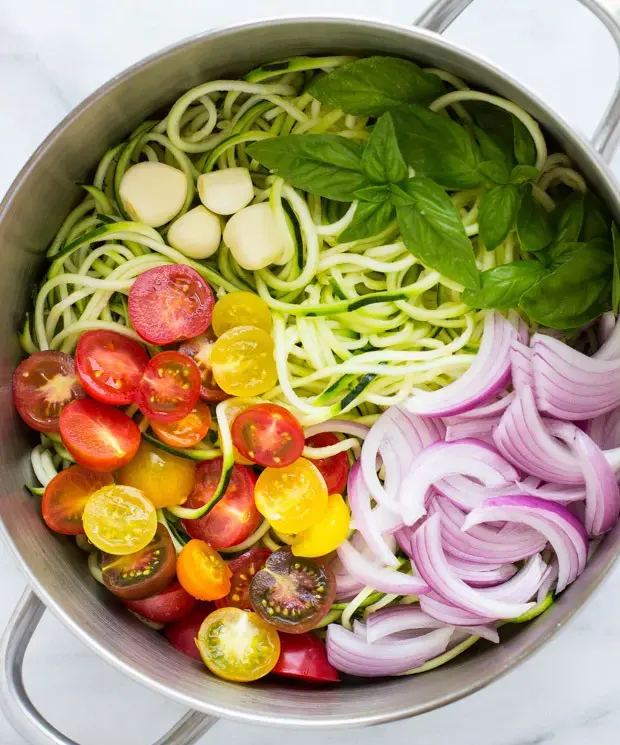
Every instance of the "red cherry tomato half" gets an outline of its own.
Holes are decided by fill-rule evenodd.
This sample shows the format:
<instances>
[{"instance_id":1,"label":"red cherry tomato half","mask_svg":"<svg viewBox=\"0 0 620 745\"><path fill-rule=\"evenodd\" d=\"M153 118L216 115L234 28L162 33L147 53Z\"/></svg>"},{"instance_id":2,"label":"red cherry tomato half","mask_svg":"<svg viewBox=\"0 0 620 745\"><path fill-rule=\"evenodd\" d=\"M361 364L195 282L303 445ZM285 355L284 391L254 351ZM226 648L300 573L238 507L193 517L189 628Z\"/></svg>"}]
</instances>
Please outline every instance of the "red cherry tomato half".
<instances>
[{"instance_id":1,"label":"red cherry tomato half","mask_svg":"<svg viewBox=\"0 0 620 745\"><path fill-rule=\"evenodd\" d=\"M201 334L210 326L214 302L212 290L203 278L190 266L173 264L153 268L141 274L135 281L129 293L128 307L131 323L139 335L149 343L160 345L170 344L185 339L191 339Z\"/></svg>"},{"instance_id":2,"label":"red cherry tomato half","mask_svg":"<svg viewBox=\"0 0 620 745\"><path fill-rule=\"evenodd\" d=\"M128 609L154 623L168 624L176 622L188 615L196 605L197 601L182 588L176 579L161 592L145 599L131 601L127 600L121 601Z\"/></svg>"},{"instance_id":3,"label":"red cherry tomato half","mask_svg":"<svg viewBox=\"0 0 620 745\"><path fill-rule=\"evenodd\" d=\"M217 338L210 327L205 333L189 341L182 344L179 348L179 352L193 359L200 371L201 379L201 386L200 395L203 400L214 403L230 398L230 395L224 392L215 381L213 374L211 363L211 354L212 348Z\"/></svg>"},{"instance_id":4,"label":"red cherry tomato half","mask_svg":"<svg viewBox=\"0 0 620 745\"><path fill-rule=\"evenodd\" d=\"M228 563L228 567L232 573L230 593L225 597L215 601L217 608L228 607L235 607L245 610L253 610L249 597L249 589L250 583L255 574L264 567L265 563L271 554L269 549L260 547L251 549Z\"/></svg>"},{"instance_id":5,"label":"red cherry tomato half","mask_svg":"<svg viewBox=\"0 0 620 745\"><path fill-rule=\"evenodd\" d=\"M215 610L215 604L208 602L199 602L196 606L190 613L180 620L170 624L165 627L164 634L173 647L182 653L199 661L203 661L195 643L200 628L205 618Z\"/></svg>"},{"instance_id":6,"label":"red cherry tomato half","mask_svg":"<svg viewBox=\"0 0 620 745\"><path fill-rule=\"evenodd\" d=\"M58 431L60 414L67 404L86 395L76 376L73 359L65 353L49 350L35 353L20 363L14 373L12 384L14 405L23 420L33 429L43 432Z\"/></svg>"},{"instance_id":7,"label":"red cherry tomato half","mask_svg":"<svg viewBox=\"0 0 620 745\"><path fill-rule=\"evenodd\" d=\"M233 442L238 451L246 458L262 466L276 468L291 465L301 456L305 444L303 430L299 422L287 409L275 404L265 403L250 407L236 416L232 424L231 433Z\"/></svg>"},{"instance_id":8,"label":"red cherry tomato half","mask_svg":"<svg viewBox=\"0 0 620 745\"><path fill-rule=\"evenodd\" d=\"M190 536L207 542L212 548L219 549L234 546L244 541L256 530L262 519L254 503L254 487L257 479L253 471L248 467L234 464L230 481L224 496L208 514L199 519L183 521L184 528ZM220 479L222 468L222 458L202 462L197 469L194 488L184 506L191 508L198 508L208 502L215 492Z\"/></svg>"},{"instance_id":9,"label":"red cherry tomato half","mask_svg":"<svg viewBox=\"0 0 620 745\"><path fill-rule=\"evenodd\" d=\"M142 413L150 419L159 422L174 422L179 421L189 415L198 401L200 389L200 373L195 363L187 357L175 351L166 351L154 356L147 365L137 390L135 400Z\"/></svg>"},{"instance_id":10,"label":"red cherry tomato half","mask_svg":"<svg viewBox=\"0 0 620 745\"><path fill-rule=\"evenodd\" d=\"M135 456L141 441L140 431L134 421L122 411L102 403L88 399L81 399L73 402L65 407L60 417L60 433L63 444L78 464L95 471L108 472L117 470L127 463Z\"/></svg>"},{"instance_id":11,"label":"red cherry tomato half","mask_svg":"<svg viewBox=\"0 0 620 745\"><path fill-rule=\"evenodd\" d=\"M281 651L278 661L272 671L276 675L295 678L313 682L340 682L338 671L329 663L324 642L312 633L307 632L302 634L280 634Z\"/></svg>"},{"instance_id":12,"label":"red cherry tomato half","mask_svg":"<svg viewBox=\"0 0 620 745\"><path fill-rule=\"evenodd\" d=\"M346 453L342 452L330 457L317 460L312 460L312 462L319 470L325 481L327 488L329 494L343 494L346 487L349 469L349 461ZM320 433L309 438L306 442L307 445L314 448L323 448L337 444L340 440L334 433Z\"/></svg>"},{"instance_id":13,"label":"red cherry tomato half","mask_svg":"<svg viewBox=\"0 0 620 745\"><path fill-rule=\"evenodd\" d=\"M46 485L41 504L43 518L48 527L56 532L67 535L75 535L84 534L82 519L85 504L93 493L104 487L114 483L113 477L107 473L99 473L85 469L76 465L61 471Z\"/></svg>"},{"instance_id":14,"label":"red cherry tomato half","mask_svg":"<svg viewBox=\"0 0 620 745\"><path fill-rule=\"evenodd\" d=\"M101 402L118 406L132 403L138 386L149 358L144 348L134 340L114 331L100 330L85 331L80 337L77 347L75 361L78 378L89 395Z\"/></svg>"}]
</instances>

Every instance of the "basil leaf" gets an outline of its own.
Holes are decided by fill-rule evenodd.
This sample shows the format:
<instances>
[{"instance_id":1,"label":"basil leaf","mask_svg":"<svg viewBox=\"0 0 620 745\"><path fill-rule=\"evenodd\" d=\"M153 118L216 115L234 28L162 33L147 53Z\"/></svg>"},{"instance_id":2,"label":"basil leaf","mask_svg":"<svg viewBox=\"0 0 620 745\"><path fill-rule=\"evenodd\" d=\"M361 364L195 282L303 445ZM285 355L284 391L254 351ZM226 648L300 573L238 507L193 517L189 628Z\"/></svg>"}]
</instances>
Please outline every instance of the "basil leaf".
<instances>
[{"instance_id":1,"label":"basil leaf","mask_svg":"<svg viewBox=\"0 0 620 745\"><path fill-rule=\"evenodd\" d=\"M614 254L612 292L612 309L617 316L620 305L620 235L615 221L612 226L613 256Z\"/></svg>"},{"instance_id":2,"label":"basil leaf","mask_svg":"<svg viewBox=\"0 0 620 745\"><path fill-rule=\"evenodd\" d=\"M584 241L588 241L597 238L609 238L612 223L610 215L603 203L594 193L589 191L585 194L584 201L584 215L582 227L579 238Z\"/></svg>"},{"instance_id":3,"label":"basil leaf","mask_svg":"<svg viewBox=\"0 0 620 745\"><path fill-rule=\"evenodd\" d=\"M393 121L389 112L382 115L375 125L371 135L362 155L361 164L363 172L370 180L381 184L393 182L397 183L407 178L408 174L408 168L401 154L395 132Z\"/></svg>"},{"instance_id":4,"label":"basil leaf","mask_svg":"<svg viewBox=\"0 0 620 745\"><path fill-rule=\"evenodd\" d=\"M390 184L389 186L391 194L392 202L396 207L407 206L417 203L408 190L408 182L401 184Z\"/></svg>"},{"instance_id":5,"label":"basil leaf","mask_svg":"<svg viewBox=\"0 0 620 745\"><path fill-rule=\"evenodd\" d=\"M550 215L541 204L534 199L532 189L528 187L524 192L517 218L517 235L523 251L534 253L543 249L550 244L553 238L553 230Z\"/></svg>"},{"instance_id":6,"label":"basil leaf","mask_svg":"<svg viewBox=\"0 0 620 745\"><path fill-rule=\"evenodd\" d=\"M510 182L518 184L533 181L539 176L540 170L533 166L523 165L516 165L513 169L510 175Z\"/></svg>"},{"instance_id":7,"label":"basil leaf","mask_svg":"<svg viewBox=\"0 0 620 745\"><path fill-rule=\"evenodd\" d=\"M405 245L425 266L438 271L444 276L470 288L479 288L479 273L476 267L472 245L466 234L459 214L451 199L442 188L428 178L420 177L408 180L401 189L413 199L408 205L403 198L396 210L400 229Z\"/></svg>"},{"instance_id":8,"label":"basil leaf","mask_svg":"<svg viewBox=\"0 0 620 745\"><path fill-rule=\"evenodd\" d=\"M390 199L391 195L390 184L382 184L380 185L374 185L362 187L354 192L355 198L362 201L369 202L380 203Z\"/></svg>"},{"instance_id":9,"label":"basil leaf","mask_svg":"<svg viewBox=\"0 0 620 745\"><path fill-rule=\"evenodd\" d=\"M512 152L512 142L504 140L500 137L494 137L490 134L486 132L480 127L473 127L483 160L489 160L502 166L509 174L515 163Z\"/></svg>"},{"instance_id":10,"label":"basil leaf","mask_svg":"<svg viewBox=\"0 0 620 745\"><path fill-rule=\"evenodd\" d=\"M517 162L521 165L534 166L537 156L536 147L533 139L527 128L518 118L513 116L512 119L514 135L514 150Z\"/></svg>"},{"instance_id":11,"label":"basil leaf","mask_svg":"<svg viewBox=\"0 0 620 745\"><path fill-rule=\"evenodd\" d=\"M594 319L611 308L612 292L613 258L607 250L603 250L593 241L572 251L569 258L548 274L522 296L520 306L534 320L551 328L564 329L577 328Z\"/></svg>"},{"instance_id":12,"label":"basil leaf","mask_svg":"<svg viewBox=\"0 0 620 745\"><path fill-rule=\"evenodd\" d=\"M563 203L553 214L556 219L556 231L555 242L558 243L578 241L584 218L584 195L581 193L575 193L566 199Z\"/></svg>"},{"instance_id":13,"label":"basil leaf","mask_svg":"<svg viewBox=\"0 0 620 745\"><path fill-rule=\"evenodd\" d=\"M481 273L480 277L481 285L479 290L466 289L462 294L462 300L472 308L485 309L509 309L517 306L522 295L536 284L547 273L545 269L538 261L526 260L499 266Z\"/></svg>"},{"instance_id":14,"label":"basil leaf","mask_svg":"<svg viewBox=\"0 0 620 745\"><path fill-rule=\"evenodd\" d=\"M252 143L247 149L249 155L274 172L294 187L313 194L337 201L353 201L355 191L369 184L361 169L361 160L363 148L360 144L338 135L303 134L268 139Z\"/></svg>"},{"instance_id":15,"label":"basil leaf","mask_svg":"<svg viewBox=\"0 0 620 745\"><path fill-rule=\"evenodd\" d=\"M484 178L478 168L479 155L477 146L471 134L459 124L418 104L407 104L391 111L401 152L407 164L413 167L418 175L428 177L445 188L456 189L472 188L483 184Z\"/></svg>"},{"instance_id":16,"label":"basil leaf","mask_svg":"<svg viewBox=\"0 0 620 745\"><path fill-rule=\"evenodd\" d=\"M500 184L504 184L508 183L509 177L509 172L504 164L493 161L485 161L479 164L479 170L493 182Z\"/></svg>"},{"instance_id":17,"label":"basil leaf","mask_svg":"<svg viewBox=\"0 0 620 745\"><path fill-rule=\"evenodd\" d=\"M313 82L306 91L323 103L351 114L362 116L379 116L390 109L407 102L430 102L442 93L442 82L437 76L426 73L416 64L407 60L391 57L373 56L348 63L335 69Z\"/></svg>"},{"instance_id":18,"label":"basil leaf","mask_svg":"<svg viewBox=\"0 0 620 745\"><path fill-rule=\"evenodd\" d=\"M339 242L346 242L358 240L371 237L380 233L388 227L395 217L395 208L392 203L387 200L381 203L363 202L359 202L356 209L353 221L339 237Z\"/></svg>"},{"instance_id":19,"label":"basil leaf","mask_svg":"<svg viewBox=\"0 0 620 745\"><path fill-rule=\"evenodd\" d=\"M515 225L522 195L522 190L515 184L497 185L483 193L480 204L479 219L480 236L487 250L493 250L503 241Z\"/></svg>"}]
</instances>

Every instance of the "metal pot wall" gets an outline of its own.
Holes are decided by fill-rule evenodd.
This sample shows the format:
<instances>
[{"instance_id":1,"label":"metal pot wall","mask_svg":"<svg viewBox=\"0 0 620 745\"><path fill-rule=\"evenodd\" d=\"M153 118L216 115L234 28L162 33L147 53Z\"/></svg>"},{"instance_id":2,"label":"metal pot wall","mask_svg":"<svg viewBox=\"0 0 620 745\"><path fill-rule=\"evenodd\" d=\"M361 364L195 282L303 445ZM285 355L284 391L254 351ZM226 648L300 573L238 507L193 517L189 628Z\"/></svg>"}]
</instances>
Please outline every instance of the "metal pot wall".
<instances>
[{"instance_id":1,"label":"metal pot wall","mask_svg":"<svg viewBox=\"0 0 620 745\"><path fill-rule=\"evenodd\" d=\"M191 87L205 80L237 76L270 59L302 54L380 53L408 57L453 71L471 82L515 101L531 113L570 156L620 221L620 195L604 162L613 154L620 114L620 87L591 144L570 128L559 116L510 76L439 35L473 0L439 0L410 28L358 20L323 18L273 20L230 28L192 38L148 58L103 86L69 115L29 160L0 206L0 248L3 265L0 288L0 522L3 534L33 588L23 597L6 632L0 650L0 701L9 720L26 739L38 745L77 745L50 725L33 707L22 684L22 660L27 644L46 607L93 650L126 674L188 707L190 711L158 744L187 745L194 742L222 716L253 723L314 728L348 727L375 724L416 715L446 704L487 685L539 648L580 608L603 579L618 555L620 526L607 536L587 569L548 612L499 645L458 658L451 664L423 676L344 685L336 689L310 690L271 681L242 687L213 677L117 607L112 596L93 582L75 544L48 531L23 486L30 480L29 437L11 404L11 375L21 356L15 333L27 307L45 249L63 218L78 199L77 182L85 181L107 147L123 139L141 121ZM620 47L620 0L579 0L604 22Z\"/></svg>"}]
</instances>

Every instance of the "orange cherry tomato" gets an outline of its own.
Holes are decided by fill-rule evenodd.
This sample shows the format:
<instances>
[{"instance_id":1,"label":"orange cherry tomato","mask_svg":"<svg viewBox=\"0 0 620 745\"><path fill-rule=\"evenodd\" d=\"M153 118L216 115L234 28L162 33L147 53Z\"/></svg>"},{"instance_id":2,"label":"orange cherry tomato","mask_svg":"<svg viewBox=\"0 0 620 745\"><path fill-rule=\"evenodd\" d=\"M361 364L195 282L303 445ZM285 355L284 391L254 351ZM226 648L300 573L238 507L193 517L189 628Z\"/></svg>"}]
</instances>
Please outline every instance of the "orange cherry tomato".
<instances>
[{"instance_id":1,"label":"orange cherry tomato","mask_svg":"<svg viewBox=\"0 0 620 745\"><path fill-rule=\"evenodd\" d=\"M110 474L91 471L76 465L68 468L57 474L47 485L44 492L41 505L43 518L48 527L56 532L67 535L75 535L84 534L82 519L85 504L93 493L105 486L113 485L114 481Z\"/></svg>"},{"instance_id":2,"label":"orange cherry tomato","mask_svg":"<svg viewBox=\"0 0 620 745\"><path fill-rule=\"evenodd\" d=\"M192 411L184 418L175 422L151 422L151 427L161 441L175 448L192 448L203 440L208 433L211 422L211 414L208 406L201 401L198 401Z\"/></svg>"},{"instance_id":3,"label":"orange cherry tomato","mask_svg":"<svg viewBox=\"0 0 620 745\"><path fill-rule=\"evenodd\" d=\"M218 552L209 546L206 542L196 539L192 539L184 546L177 559L177 576L182 587L194 598L205 601L216 600L226 596L231 591L231 571Z\"/></svg>"}]
</instances>

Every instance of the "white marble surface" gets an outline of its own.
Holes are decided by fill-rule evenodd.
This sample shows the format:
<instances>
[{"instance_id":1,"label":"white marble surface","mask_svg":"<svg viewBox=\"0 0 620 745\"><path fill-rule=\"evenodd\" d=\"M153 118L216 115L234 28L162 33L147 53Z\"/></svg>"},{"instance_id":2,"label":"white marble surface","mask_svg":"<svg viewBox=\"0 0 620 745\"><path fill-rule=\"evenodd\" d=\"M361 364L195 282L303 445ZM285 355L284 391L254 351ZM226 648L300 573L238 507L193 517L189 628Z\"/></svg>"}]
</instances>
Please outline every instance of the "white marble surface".
<instances>
[{"instance_id":1,"label":"white marble surface","mask_svg":"<svg viewBox=\"0 0 620 745\"><path fill-rule=\"evenodd\" d=\"M211 0L107 0L0 0L0 197L36 146L72 107L110 77L142 57L184 37L215 27L259 17L308 13L375 16L383 20L408 23L423 9L428 0L315 0L311 3L294 0L241 1L216 3ZM411 720L361 731L318 734L292 732L297 745L317 742L366 745L382 738L395 744L414 742L418 745L585 745L616 745L620 738L620 646L617 641L620 615L620 568L589 605L543 651L491 687L449 707ZM574 0L478 0L447 35L504 66L557 108L574 126L590 135L614 86L619 60L603 28ZM154 741L182 713L179 707L130 681L87 651L54 619L46 615L27 654L25 680L35 702L55 724L82 745L137 745ZM4 627L25 584L13 560L0 543L0 631ZM282 735L274 730L221 722L202 742L269 744ZM24 742L0 715L0 745L20 745Z\"/></svg>"}]
</instances>

